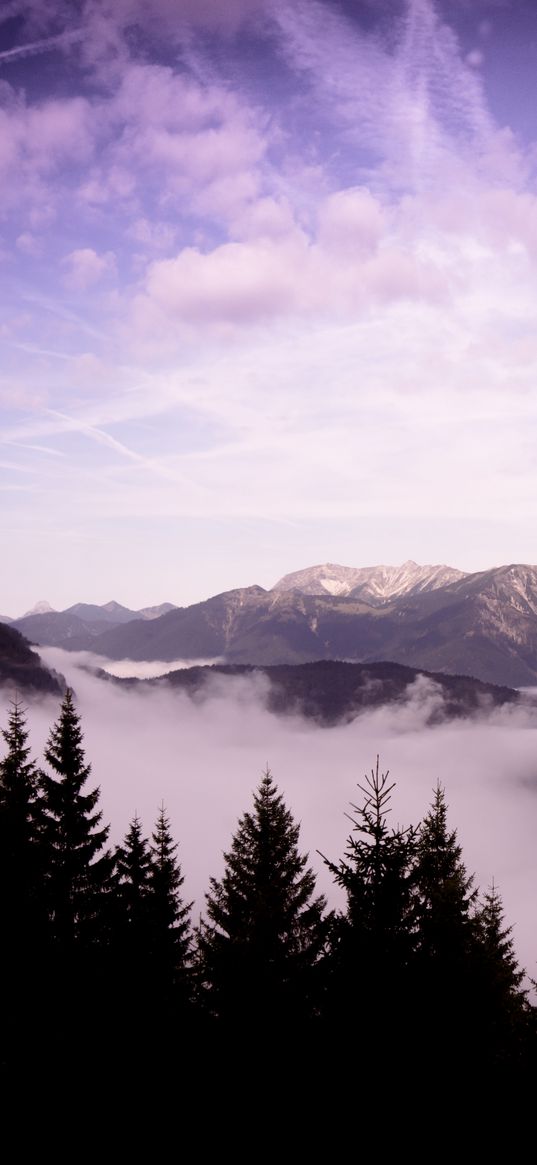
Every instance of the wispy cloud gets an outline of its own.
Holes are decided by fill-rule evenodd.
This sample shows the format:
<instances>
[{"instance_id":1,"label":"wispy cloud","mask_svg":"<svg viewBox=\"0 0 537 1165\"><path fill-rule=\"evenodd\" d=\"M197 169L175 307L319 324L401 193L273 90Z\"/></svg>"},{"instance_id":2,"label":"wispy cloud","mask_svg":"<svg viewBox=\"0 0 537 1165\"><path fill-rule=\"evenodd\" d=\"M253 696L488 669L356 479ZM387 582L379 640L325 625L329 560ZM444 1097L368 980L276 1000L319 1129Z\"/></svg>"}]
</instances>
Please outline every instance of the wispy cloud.
<instances>
[{"instance_id":1,"label":"wispy cloud","mask_svg":"<svg viewBox=\"0 0 537 1165\"><path fill-rule=\"evenodd\" d=\"M0 63L8 63L50 51L57 48L80 42L84 35L84 30L73 29L55 36L48 37L35 41L16 46L8 50L0 51Z\"/></svg>"},{"instance_id":2,"label":"wispy cloud","mask_svg":"<svg viewBox=\"0 0 537 1165\"><path fill-rule=\"evenodd\" d=\"M166 471L162 469L157 460L149 459L139 454L111 435L103 430L82 420L62 414L56 410L46 409L45 413L60 422L55 431L63 433L80 433L99 444L132 461L146 470L159 476L168 477Z\"/></svg>"},{"instance_id":3,"label":"wispy cloud","mask_svg":"<svg viewBox=\"0 0 537 1165\"><path fill-rule=\"evenodd\" d=\"M55 457L65 457L65 453L57 449L47 446L35 444L19 442L2 439L2 444L29 451L43 453Z\"/></svg>"}]
</instances>

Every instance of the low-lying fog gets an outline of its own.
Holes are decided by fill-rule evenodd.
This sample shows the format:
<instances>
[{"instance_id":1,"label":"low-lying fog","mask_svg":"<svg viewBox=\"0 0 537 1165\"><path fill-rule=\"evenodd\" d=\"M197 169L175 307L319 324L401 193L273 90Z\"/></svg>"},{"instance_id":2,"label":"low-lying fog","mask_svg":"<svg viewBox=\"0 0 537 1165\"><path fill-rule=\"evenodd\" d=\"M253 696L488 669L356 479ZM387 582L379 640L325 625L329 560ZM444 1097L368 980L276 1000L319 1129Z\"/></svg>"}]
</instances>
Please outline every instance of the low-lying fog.
<instances>
[{"instance_id":1,"label":"low-lying fog","mask_svg":"<svg viewBox=\"0 0 537 1165\"><path fill-rule=\"evenodd\" d=\"M416 823L427 811L437 779L446 786L451 826L457 828L466 864L483 890L494 878L502 894L508 921L515 924L515 938L520 959L532 977L537 970L537 714L531 710L505 708L474 719L430 728L426 724L431 701L439 700L438 693L419 683L408 706L370 710L348 725L323 729L298 716L277 718L265 709L266 679L213 679L209 699L196 703L176 690L119 688L83 670L89 659L86 652L79 656L50 647L40 651L45 663L63 673L76 692L94 784L100 784L104 819L111 824L111 839L119 842L136 810L149 833L162 800L170 815L185 878L184 893L201 910L210 875L219 876L239 815L251 807L252 793L268 763L291 811L301 823L301 845L318 874L318 883L333 904L340 901L316 848L336 861L342 854L351 825L344 813L362 798L356 784L373 765L377 754L397 784L393 796L392 823ZM57 717L60 701L50 698L27 706L34 755L39 758L51 725ZM5 725L8 699L6 694L0 722Z\"/></svg>"},{"instance_id":2,"label":"low-lying fog","mask_svg":"<svg viewBox=\"0 0 537 1165\"><path fill-rule=\"evenodd\" d=\"M170 672L195 666L208 666L222 662L220 657L207 659L164 661L140 661L125 659L115 661L88 651L76 652L77 663L81 666L87 665L91 667L100 668L115 677L122 678L131 677L143 679L149 679L158 677ZM47 649L41 649L41 656L45 659L44 653Z\"/></svg>"}]
</instances>

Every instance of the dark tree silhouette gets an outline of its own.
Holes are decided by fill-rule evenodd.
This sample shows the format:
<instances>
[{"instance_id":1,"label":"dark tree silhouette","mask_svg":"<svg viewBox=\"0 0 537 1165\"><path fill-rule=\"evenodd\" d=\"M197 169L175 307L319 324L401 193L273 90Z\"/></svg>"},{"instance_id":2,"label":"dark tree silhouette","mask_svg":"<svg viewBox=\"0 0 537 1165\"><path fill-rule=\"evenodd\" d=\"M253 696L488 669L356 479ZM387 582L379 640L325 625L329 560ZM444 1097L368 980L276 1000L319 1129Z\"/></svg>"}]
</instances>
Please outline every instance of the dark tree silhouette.
<instances>
[{"instance_id":1,"label":"dark tree silhouette","mask_svg":"<svg viewBox=\"0 0 537 1165\"><path fill-rule=\"evenodd\" d=\"M3 935L7 929L29 937L34 931L43 906L42 884L43 870L42 839L42 814L39 796L39 773L35 763L31 758L24 708L16 697L12 702L7 728L1 731L8 750L0 765L0 895Z\"/></svg>"},{"instance_id":2,"label":"dark tree silhouette","mask_svg":"<svg viewBox=\"0 0 537 1165\"><path fill-rule=\"evenodd\" d=\"M307 864L309 855L300 855L298 849L299 829L267 769L254 796L253 812L247 812L241 817L229 852L225 853L225 871L220 881L212 877L210 893L206 895L209 922L200 926L199 943L205 981L209 989L212 1011L223 1020L247 1023L255 1028L275 1029L311 1015L315 1010L315 988L316 970L326 941L325 898L315 895L315 876Z\"/></svg>"},{"instance_id":3,"label":"dark tree silhouette","mask_svg":"<svg viewBox=\"0 0 537 1165\"><path fill-rule=\"evenodd\" d=\"M180 1005L186 1003L189 993L189 968L192 939L190 917L192 903L185 904L181 895L184 878L177 856L178 848L171 834L169 821L163 805L159 812L150 849L150 866L148 884L149 895L148 899L150 934L150 946L154 980L159 990L165 994L175 993L176 1002Z\"/></svg>"},{"instance_id":4,"label":"dark tree silhouette","mask_svg":"<svg viewBox=\"0 0 537 1165\"><path fill-rule=\"evenodd\" d=\"M17 697L12 702L6 729L1 730L8 751L0 763L0 939L2 951L0 962L0 992L3 1004L0 1022L0 1060L12 1060L38 1022L41 1004L41 976L47 929L47 917L43 892L44 866L41 807L38 795L40 774L31 758L24 709Z\"/></svg>"},{"instance_id":5,"label":"dark tree silhouette","mask_svg":"<svg viewBox=\"0 0 537 1165\"><path fill-rule=\"evenodd\" d=\"M493 968L497 991L500 996L514 997L518 1002L519 996L527 994L521 988L524 978L524 972L519 966L514 949L511 926L506 926L505 922L502 898L494 882L483 896L483 900L476 914L479 930L479 938L485 955L490 961Z\"/></svg>"},{"instance_id":6,"label":"dark tree silhouette","mask_svg":"<svg viewBox=\"0 0 537 1165\"><path fill-rule=\"evenodd\" d=\"M149 903L150 897L151 860L148 841L143 837L140 819L135 814L122 845L116 847L116 910L113 928L113 942L116 955L120 994L126 1010L130 1011L136 997L139 1010L142 994L147 991L147 978L150 959L151 932Z\"/></svg>"},{"instance_id":7,"label":"dark tree silhouette","mask_svg":"<svg viewBox=\"0 0 537 1165\"><path fill-rule=\"evenodd\" d=\"M475 887L473 875L469 875L462 858L462 849L457 839L457 831L448 829L445 790L438 783L431 807L422 824L419 837L416 868L419 938L416 962L416 997L419 1002L417 1030L423 1046L423 1056L427 1061L447 1064L464 1056L477 1055L480 983L476 911L478 891Z\"/></svg>"},{"instance_id":8,"label":"dark tree silhouette","mask_svg":"<svg viewBox=\"0 0 537 1165\"><path fill-rule=\"evenodd\" d=\"M132 820L122 845L116 848L116 869L123 915L126 926L131 932L134 942L139 931L147 931L147 906L151 873L151 859L148 842L143 836L140 820L136 814Z\"/></svg>"},{"instance_id":9,"label":"dark tree silhouette","mask_svg":"<svg viewBox=\"0 0 537 1165\"><path fill-rule=\"evenodd\" d=\"M364 1046L382 1048L383 1039L393 1042L408 1022L408 996L410 988L412 962L416 940L416 916L414 867L417 832L416 828L388 828L387 816L394 783L388 784L389 772L380 773L378 756L376 766L358 787L365 797L362 805L351 805L354 813L348 815L353 825L344 857L337 865L323 856L337 883L346 891L347 911L337 919L333 931L331 959L331 983L327 1003L328 1015L342 1019L367 998L372 1002L370 1007L363 1007L360 1019L360 1036Z\"/></svg>"},{"instance_id":10,"label":"dark tree silhouette","mask_svg":"<svg viewBox=\"0 0 537 1165\"><path fill-rule=\"evenodd\" d=\"M51 730L44 755L54 774L43 773L41 779L45 814L44 833L47 846L49 867L47 891L52 935L55 942L65 948L78 944L96 943L103 940L103 921L106 911L105 895L110 892L113 860L109 852L102 853L108 837L109 826L99 828L103 813L98 808L99 788L85 794L82 790L90 776L91 766L86 764L80 720L74 705L73 692L69 689L64 697L58 721Z\"/></svg>"},{"instance_id":11,"label":"dark tree silhouette","mask_svg":"<svg viewBox=\"0 0 537 1165\"><path fill-rule=\"evenodd\" d=\"M444 790L439 783L435 791L432 805L421 826L417 854L417 878L420 902L419 914L420 932L420 948L426 957L434 959L458 959L475 933L473 914L479 892L474 887L474 877L468 874L462 859L462 849L457 840L457 831L447 829L447 809Z\"/></svg>"},{"instance_id":12,"label":"dark tree silhouette","mask_svg":"<svg viewBox=\"0 0 537 1165\"><path fill-rule=\"evenodd\" d=\"M501 895L494 883L485 893L476 913L478 932L479 973L478 1014L481 1024L480 1037L483 1051L489 1063L523 1063L528 1057L537 1033L535 1012L528 1002L528 994L524 986L525 972L520 968L515 952L511 926L506 926Z\"/></svg>"}]
</instances>

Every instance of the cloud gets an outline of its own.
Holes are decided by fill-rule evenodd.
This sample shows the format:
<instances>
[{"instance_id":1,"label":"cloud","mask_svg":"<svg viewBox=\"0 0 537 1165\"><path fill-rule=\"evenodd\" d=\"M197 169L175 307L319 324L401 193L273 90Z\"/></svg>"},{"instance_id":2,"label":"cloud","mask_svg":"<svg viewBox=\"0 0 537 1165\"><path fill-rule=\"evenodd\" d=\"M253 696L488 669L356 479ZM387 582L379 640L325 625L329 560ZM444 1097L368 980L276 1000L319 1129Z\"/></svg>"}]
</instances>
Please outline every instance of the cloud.
<instances>
[{"instance_id":1,"label":"cloud","mask_svg":"<svg viewBox=\"0 0 537 1165\"><path fill-rule=\"evenodd\" d=\"M449 169L476 171L485 159L495 155L496 171L505 172L514 162L495 148L498 131L489 112L482 82L471 62L464 60L455 32L440 17L437 7L428 0L407 0L400 19L390 19L390 35L382 38L377 27L370 33L336 9L315 0L299 1L292 6L279 5L275 15L282 33L282 47L292 68L306 75L319 103L325 125L332 124L340 143L352 141L357 149L354 172L368 175L381 166L385 181L395 191L440 186Z\"/></svg>"},{"instance_id":2,"label":"cloud","mask_svg":"<svg viewBox=\"0 0 537 1165\"><path fill-rule=\"evenodd\" d=\"M293 248L293 256L288 255L280 248L233 243L224 245L208 255L188 247L175 259L155 263L150 270L147 282L147 298L179 321L196 322L227 322L255 320L287 313L296 301L296 282L294 278L297 262L302 268L308 254L300 248ZM142 300L141 311L146 309Z\"/></svg>"},{"instance_id":3,"label":"cloud","mask_svg":"<svg viewBox=\"0 0 537 1165\"><path fill-rule=\"evenodd\" d=\"M20 233L16 240L16 245L21 252L34 257L40 255L42 248L41 241L28 231Z\"/></svg>"},{"instance_id":4,"label":"cloud","mask_svg":"<svg viewBox=\"0 0 537 1165\"><path fill-rule=\"evenodd\" d=\"M8 50L0 51L0 62L7 63L43 53L61 47L78 42L82 39L83 34L81 30L73 30L51 37L44 38L40 40L34 41L24 44L20 44Z\"/></svg>"},{"instance_id":5,"label":"cloud","mask_svg":"<svg viewBox=\"0 0 537 1165\"><path fill-rule=\"evenodd\" d=\"M176 661L156 661L148 662L131 660L127 659L119 661L101 660L96 656L97 665L102 667L111 675L118 677L135 677L141 679L148 679L161 677L174 670L183 670L192 666L211 666L222 662L219 658L187 660L183 659Z\"/></svg>"},{"instance_id":6,"label":"cloud","mask_svg":"<svg viewBox=\"0 0 537 1165\"><path fill-rule=\"evenodd\" d=\"M135 220L127 229L128 236L138 245L151 251L166 251L171 249L176 239L177 228L167 223L153 223L149 219L142 217Z\"/></svg>"},{"instance_id":7,"label":"cloud","mask_svg":"<svg viewBox=\"0 0 537 1165\"><path fill-rule=\"evenodd\" d=\"M154 262L148 270L143 297L134 300L134 312L142 331L144 315L149 330L153 329L159 311L178 326L184 323L208 326L212 324L247 325L280 317L336 314L356 319L372 303L403 299L439 300L447 289L441 269L417 251L400 245L399 239L388 233L382 208L368 190L349 190L332 195L320 206L317 238L310 240L276 203L261 199L257 216L254 202L242 233L259 235L244 242L227 243L204 253L194 248L185 248L174 258Z\"/></svg>"},{"instance_id":8,"label":"cloud","mask_svg":"<svg viewBox=\"0 0 537 1165\"><path fill-rule=\"evenodd\" d=\"M4 83L4 101L0 113L0 173L2 177L2 191L0 199L0 214L16 213L20 220L21 209L26 209L35 216L27 225L36 225L39 219L50 222L54 218L57 195L54 190L53 181L66 165L75 166L87 164L93 152L95 141L90 104L85 98L77 96L67 98L46 100L38 104L31 104Z\"/></svg>"},{"instance_id":9,"label":"cloud","mask_svg":"<svg viewBox=\"0 0 537 1165\"><path fill-rule=\"evenodd\" d=\"M321 205L319 213L319 234L320 242L340 257L351 254L354 258L373 253L376 249L386 231L386 217L383 207L367 187L339 190L332 195Z\"/></svg>"},{"instance_id":10,"label":"cloud","mask_svg":"<svg viewBox=\"0 0 537 1165\"><path fill-rule=\"evenodd\" d=\"M91 248L80 248L65 256L62 262L66 272L64 276L64 283L70 290L79 291L85 291L99 283L106 277L116 273L116 261L114 253L110 251L100 255Z\"/></svg>"},{"instance_id":11,"label":"cloud","mask_svg":"<svg viewBox=\"0 0 537 1165\"><path fill-rule=\"evenodd\" d=\"M473 49L466 55L466 62L473 68L477 69L481 68L484 62L485 58L483 51L480 49Z\"/></svg>"}]
</instances>

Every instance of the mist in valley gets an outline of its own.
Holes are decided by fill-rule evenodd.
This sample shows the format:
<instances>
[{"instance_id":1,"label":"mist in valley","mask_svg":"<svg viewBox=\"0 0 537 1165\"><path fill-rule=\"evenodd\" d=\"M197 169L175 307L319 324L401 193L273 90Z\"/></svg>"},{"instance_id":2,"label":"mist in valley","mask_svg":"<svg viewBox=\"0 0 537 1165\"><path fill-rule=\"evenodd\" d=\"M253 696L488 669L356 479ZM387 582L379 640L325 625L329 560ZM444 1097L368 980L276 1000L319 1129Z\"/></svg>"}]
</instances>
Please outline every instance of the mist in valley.
<instances>
[{"instance_id":1,"label":"mist in valley","mask_svg":"<svg viewBox=\"0 0 537 1165\"><path fill-rule=\"evenodd\" d=\"M110 683L87 670L104 662L86 652L78 655L55 648L41 648L44 663L62 673L76 693L94 785L100 785L103 819L111 825L111 842L121 841L136 810L149 834L162 801L170 816L185 879L184 896L194 901L194 920L202 913L210 876L223 873L223 852L228 849L240 815L251 807L252 795L267 764L301 828L301 850L306 852L331 905L341 904L341 898L317 850L338 861L352 825L345 814L363 799L357 787L380 753L381 766L396 783L392 803L392 825L416 823L426 814L437 779L446 787L450 825L457 828L465 862L483 891L494 879L502 895L508 922L513 924L518 956L531 977L537 972L537 715L531 708L506 708L431 727L426 723L442 695L426 679L411 686L408 702L365 712L349 723L326 729L297 714L277 717L266 709L268 682L265 677L212 677L202 698L192 698L165 685L131 688ZM33 755L40 761L48 733L59 712L59 701L49 697L36 701L26 699ZM2 726L6 725L9 693L2 693ZM154 665L137 665L138 674L154 675ZM105 663L111 672L125 671L124 664Z\"/></svg>"}]
</instances>

